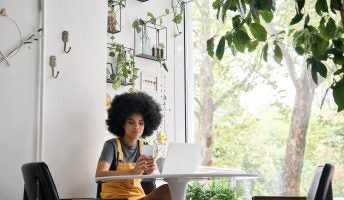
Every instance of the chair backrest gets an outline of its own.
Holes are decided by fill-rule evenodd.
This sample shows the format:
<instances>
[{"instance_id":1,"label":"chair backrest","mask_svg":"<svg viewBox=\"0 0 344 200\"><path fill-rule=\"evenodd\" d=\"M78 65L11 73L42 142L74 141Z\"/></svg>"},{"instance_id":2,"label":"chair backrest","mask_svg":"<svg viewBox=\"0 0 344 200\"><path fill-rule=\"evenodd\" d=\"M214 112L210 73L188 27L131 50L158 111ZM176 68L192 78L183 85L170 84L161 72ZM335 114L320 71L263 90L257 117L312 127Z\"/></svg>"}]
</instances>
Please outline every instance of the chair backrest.
<instances>
[{"instance_id":1,"label":"chair backrest","mask_svg":"<svg viewBox=\"0 0 344 200\"><path fill-rule=\"evenodd\" d=\"M330 164L326 163L326 164L322 166L318 166L316 170L310 187L308 192L307 199L308 200L331 200L333 199L332 192L332 179L334 171L334 166Z\"/></svg>"},{"instance_id":2,"label":"chair backrest","mask_svg":"<svg viewBox=\"0 0 344 200\"><path fill-rule=\"evenodd\" d=\"M43 162L31 162L33 163L29 163L22 165L21 170L23 175L24 181L24 189L26 193L28 200L59 200L59 197L56 188L55 184L49 170L47 165Z\"/></svg>"}]
</instances>

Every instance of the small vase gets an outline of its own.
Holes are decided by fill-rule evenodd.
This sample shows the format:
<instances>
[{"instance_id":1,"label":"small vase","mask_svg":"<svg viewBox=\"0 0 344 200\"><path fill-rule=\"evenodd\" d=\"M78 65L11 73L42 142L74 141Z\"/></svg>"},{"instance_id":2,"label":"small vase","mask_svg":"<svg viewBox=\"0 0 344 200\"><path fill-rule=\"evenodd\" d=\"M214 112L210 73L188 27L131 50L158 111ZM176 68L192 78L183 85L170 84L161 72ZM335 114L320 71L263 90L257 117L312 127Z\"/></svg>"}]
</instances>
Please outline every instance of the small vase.
<instances>
[{"instance_id":1,"label":"small vase","mask_svg":"<svg viewBox=\"0 0 344 200\"><path fill-rule=\"evenodd\" d=\"M108 12L108 18L107 23L108 29L106 30L110 33L114 33L118 32L116 28L117 24L118 24L117 19L116 13L114 9L114 6L110 6Z\"/></svg>"}]
</instances>

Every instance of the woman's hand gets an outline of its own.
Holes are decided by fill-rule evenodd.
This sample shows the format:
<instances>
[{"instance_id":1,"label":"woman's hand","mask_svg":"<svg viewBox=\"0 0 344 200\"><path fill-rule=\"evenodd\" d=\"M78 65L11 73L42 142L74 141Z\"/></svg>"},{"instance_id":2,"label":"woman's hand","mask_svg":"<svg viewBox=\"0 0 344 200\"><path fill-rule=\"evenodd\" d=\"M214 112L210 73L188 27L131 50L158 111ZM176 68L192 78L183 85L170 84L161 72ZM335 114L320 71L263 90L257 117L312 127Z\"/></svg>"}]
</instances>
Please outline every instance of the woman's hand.
<instances>
[{"instance_id":1,"label":"woman's hand","mask_svg":"<svg viewBox=\"0 0 344 200\"><path fill-rule=\"evenodd\" d=\"M151 157L146 157L146 164L144 172L145 170L145 173L150 174L155 170L155 165L154 158L150 156Z\"/></svg>"},{"instance_id":2,"label":"woman's hand","mask_svg":"<svg viewBox=\"0 0 344 200\"><path fill-rule=\"evenodd\" d=\"M134 175L141 175L144 171L147 174L151 174L155 169L154 158L152 157L140 156L137 161L133 170L132 171Z\"/></svg>"},{"instance_id":3,"label":"woman's hand","mask_svg":"<svg viewBox=\"0 0 344 200\"><path fill-rule=\"evenodd\" d=\"M134 169L132 169L132 174L135 175L141 175L145 170L147 164L147 160L146 162L147 158L144 156L140 156L136 162Z\"/></svg>"}]
</instances>

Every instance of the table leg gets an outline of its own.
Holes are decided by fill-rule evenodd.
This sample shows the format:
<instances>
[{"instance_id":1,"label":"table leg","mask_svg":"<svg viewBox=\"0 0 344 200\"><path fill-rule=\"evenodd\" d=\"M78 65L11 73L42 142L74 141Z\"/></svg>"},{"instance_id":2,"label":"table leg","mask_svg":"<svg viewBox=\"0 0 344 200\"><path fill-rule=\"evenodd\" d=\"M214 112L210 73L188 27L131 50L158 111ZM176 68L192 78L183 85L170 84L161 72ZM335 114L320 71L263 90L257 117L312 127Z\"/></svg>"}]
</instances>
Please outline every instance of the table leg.
<instances>
[{"instance_id":1,"label":"table leg","mask_svg":"<svg viewBox=\"0 0 344 200\"><path fill-rule=\"evenodd\" d=\"M172 178L170 179L165 179L165 180L168 184L170 191L172 199L173 200L185 200L187 185L189 179L180 179Z\"/></svg>"}]
</instances>

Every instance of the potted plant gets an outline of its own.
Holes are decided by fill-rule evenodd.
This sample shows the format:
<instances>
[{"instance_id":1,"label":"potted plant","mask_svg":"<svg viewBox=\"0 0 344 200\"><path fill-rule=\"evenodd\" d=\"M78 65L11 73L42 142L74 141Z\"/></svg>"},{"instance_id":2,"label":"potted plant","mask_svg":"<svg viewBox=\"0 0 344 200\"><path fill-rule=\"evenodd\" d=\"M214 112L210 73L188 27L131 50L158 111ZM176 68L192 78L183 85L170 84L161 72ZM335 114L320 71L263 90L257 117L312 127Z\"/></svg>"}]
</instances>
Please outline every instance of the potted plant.
<instances>
[{"instance_id":1,"label":"potted plant","mask_svg":"<svg viewBox=\"0 0 344 200\"><path fill-rule=\"evenodd\" d=\"M123 45L124 44L120 44L113 42L108 44L108 50L109 54L108 55L113 58L113 62L111 63L111 67L107 69L107 82L112 83L112 87L115 89L119 88L122 85L126 86L130 85L131 86L129 90L131 92L135 91L135 81L138 77L138 69L136 66L133 51L133 49L128 48ZM114 39L113 36L112 39Z\"/></svg>"},{"instance_id":2,"label":"potted plant","mask_svg":"<svg viewBox=\"0 0 344 200\"><path fill-rule=\"evenodd\" d=\"M142 39L144 40L146 37L148 41L143 41L142 43L142 52L144 53L148 51L146 46L150 46L150 40L148 35L147 37L147 25L148 23L154 26L154 27L161 26L162 22L162 17L167 16L169 13L169 9L165 9L164 14L161 15L156 17L150 12L147 13L147 15L146 20L140 19L136 19L132 24L132 26L136 32L137 33L141 33L142 31ZM153 46L152 50L157 53L152 52L151 56L155 58L166 71L168 71L168 69L164 57L163 52L167 52L163 49L165 49L165 45L162 43L158 43L156 47ZM156 50L160 49L159 50L159 51Z\"/></svg>"}]
</instances>

